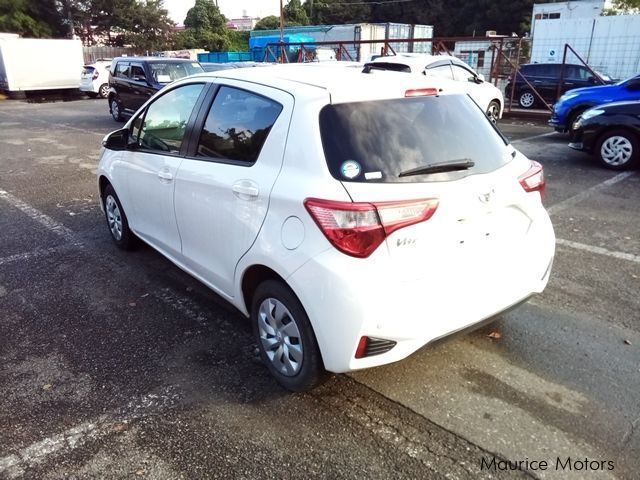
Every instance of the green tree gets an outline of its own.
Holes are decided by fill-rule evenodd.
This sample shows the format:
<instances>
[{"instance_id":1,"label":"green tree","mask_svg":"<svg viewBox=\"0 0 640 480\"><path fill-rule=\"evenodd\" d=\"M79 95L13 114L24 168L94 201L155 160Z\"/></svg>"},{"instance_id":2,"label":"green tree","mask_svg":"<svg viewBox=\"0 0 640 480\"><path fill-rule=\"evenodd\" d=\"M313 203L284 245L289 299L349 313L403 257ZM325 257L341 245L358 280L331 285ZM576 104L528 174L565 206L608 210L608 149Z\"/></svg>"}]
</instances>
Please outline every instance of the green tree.
<instances>
[{"instance_id":1,"label":"green tree","mask_svg":"<svg viewBox=\"0 0 640 480\"><path fill-rule=\"evenodd\" d=\"M309 18L305 9L301 4L300 0L291 0L284 6L283 10L284 18L288 26L289 25L309 25Z\"/></svg>"},{"instance_id":2,"label":"green tree","mask_svg":"<svg viewBox=\"0 0 640 480\"><path fill-rule=\"evenodd\" d=\"M640 0L613 0L613 6L618 9L622 10L626 12L635 11L640 10Z\"/></svg>"},{"instance_id":3,"label":"green tree","mask_svg":"<svg viewBox=\"0 0 640 480\"><path fill-rule=\"evenodd\" d=\"M279 17L275 16L268 16L259 20L256 24L254 28L256 30L271 30L278 29L280 25L280 21Z\"/></svg>"},{"instance_id":4,"label":"green tree","mask_svg":"<svg viewBox=\"0 0 640 480\"><path fill-rule=\"evenodd\" d=\"M0 31L20 34L25 37L39 38L64 37L67 33L64 26L64 22L60 5L54 0L0 0Z\"/></svg>"},{"instance_id":5,"label":"green tree","mask_svg":"<svg viewBox=\"0 0 640 480\"><path fill-rule=\"evenodd\" d=\"M229 49L231 44L228 35L227 20L212 0L196 0L194 6L188 11L184 22L185 30L177 35L175 39L175 47L188 49L201 48L211 51L224 51Z\"/></svg>"},{"instance_id":6,"label":"green tree","mask_svg":"<svg viewBox=\"0 0 640 480\"><path fill-rule=\"evenodd\" d=\"M371 6L363 4L363 0L307 0L304 5L305 10L312 24L331 24L362 23L369 22L371 18ZM354 2L354 6L349 4Z\"/></svg>"},{"instance_id":7,"label":"green tree","mask_svg":"<svg viewBox=\"0 0 640 480\"><path fill-rule=\"evenodd\" d=\"M175 25L168 16L168 11L163 8L163 0L147 0L138 2L137 1L126 26L126 32L124 35L125 43L130 44L139 49L152 51L165 50L170 49L173 42L173 28Z\"/></svg>"}]
</instances>

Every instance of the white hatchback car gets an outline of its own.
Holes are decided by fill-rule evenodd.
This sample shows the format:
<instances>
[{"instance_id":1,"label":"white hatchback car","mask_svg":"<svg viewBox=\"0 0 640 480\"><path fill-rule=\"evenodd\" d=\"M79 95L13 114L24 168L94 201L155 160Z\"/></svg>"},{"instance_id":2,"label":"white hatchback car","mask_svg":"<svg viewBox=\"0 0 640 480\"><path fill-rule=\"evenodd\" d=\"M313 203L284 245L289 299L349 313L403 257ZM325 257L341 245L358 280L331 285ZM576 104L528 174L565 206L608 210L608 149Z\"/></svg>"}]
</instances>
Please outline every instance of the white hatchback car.
<instances>
[{"instance_id":1,"label":"white hatchback car","mask_svg":"<svg viewBox=\"0 0 640 480\"><path fill-rule=\"evenodd\" d=\"M117 246L129 250L139 237L224 298L251 319L263 361L282 386L292 390L307 390L320 382L326 371L340 372L376 366L403 359L430 342L485 321L543 291L549 277L555 250L554 230L541 200L545 185L542 167L515 150L465 94L443 94L408 75L363 75L358 71L312 64L222 71L197 75L174 82L150 99L123 128L105 137L98 172L99 191L110 233Z\"/></svg>"},{"instance_id":2,"label":"white hatchback car","mask_svg":"<svg viewBox=\"0 0 640 480\"><path fill-rule=\"evenodd\" d=\"M494 123L502 117L504 106L504 97L501 90L489 82L485 81L483 75L477 73L468 65L454 56L442 55L430 55L414 53L399 53L395 55L378 57L365 64L364 72L369 72L377 70L383 70L418 74L428 77L435 77L455 81L483 110Z\"/></svg>"},{"instance_id":3,"label":"white hatchback car","mask_svg":"<svg viewBox=\"0 0 640 480\"><path fill-rule=\"evenodd\" d=\"M109 70L112 60L96 61L95 63L84 66L81 78L79 89L88 95L93 98L98 97L107 98L109 91Z\"/></svg>"}]
</instances>

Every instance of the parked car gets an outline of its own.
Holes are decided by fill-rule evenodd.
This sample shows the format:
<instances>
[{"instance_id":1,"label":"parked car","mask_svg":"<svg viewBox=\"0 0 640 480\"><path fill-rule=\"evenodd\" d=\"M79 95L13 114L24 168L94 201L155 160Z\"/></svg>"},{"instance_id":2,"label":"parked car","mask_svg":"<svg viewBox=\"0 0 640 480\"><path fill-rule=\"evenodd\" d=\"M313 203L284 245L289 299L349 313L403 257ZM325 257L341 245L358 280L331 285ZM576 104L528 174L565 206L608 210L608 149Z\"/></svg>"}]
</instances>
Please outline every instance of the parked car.
<instances>
[{"instance_id":1,"label":"parked car","mask_svg":"<svg viewBox=\"0 0 640 480\"><path fill-rule=\"evenodd\" d=\"M598 106L587 110L578 117L571 130L570 136L571 140L569 147L591 153L604 166L611 169L620 170L637 166L640 161L640 99L633 101L612 103Z\"/></svg>"},{"instance_id":2,"label":"parked car","mask_svg":"<svg viewBox=\"0 0 640 480\"><path fill-rule=\"evenodd\" d=\"M383 70L410 73L456 81L471 98L485 111L487 116L494 122L501 118L504 105L504 99L501 91L489 82L485 81L483 76L474 71L470 66L453 56L439 55L435 56L423 54L400 53L392 56L375 56L370 62L366 63L363 71L367 73L377 70Z\"/></svg>"},{"instance_id":3,"label":"parked car","mask_svg":"<svg viewBox=\"0 0 640 480\"><path fill-rule=\"evenodd\" d=\"M554 106L554 110L551 118L548 124L554 127L556 131L563 132L569 131L575 120L586 110L591 107L612 102L640 100L640 74L613 85L608 85L578 89L568 92L560 98Z\"/></svg>"},{"instance_id":4,"label":"parked car","mask_svg":"<svg viewBox=\"0 0 640 480\"><path fill-rule=\"evenodd\" d=\"M512 85L515 85L514 98L518 103L520 107L528 109L539 105L540 101L531 88L525 81L523 77L533 86L538 94L549 104L555 102L557 98L558 86L560 82L562 64L556 63L534 63L532 64L524 64L519 67L519 73L514 80L514 75L509 75L505 91L505 98L511 98L512 90ZM607 75L596 71L597 78L583 65L565 64L564 77L561 94L576 88L613 83L612 79Z\"/></svg>"},{"instance_id":5,"label":"parked car","mask_svg":"<svg viewBox=\"0 0 640 480\"><path fill-rule=\"evenodd\" d=\"M102 61L98 61L84 66L81 76L80 86L80 90L86 93L90 97L95 98L99 96L102 98L107 98L109 93L109 71L111 63L111 60L106 60Z\"/></svg>"},{"instance_id":6,"label":"parked car","mask_svg":"<svg viewBox=\"0 0 640 480\"><path fill-rule=\"evenodd\" d=\"M181 78L203 72L202 68L198 62L186 59L158 57L119 57L112 61L109 74L109 86L108 101L110 113L114 119L119 122L124 120L125 116L129 116L137 110L154 94L168 84Z\"/></svg>"},{"instance_id":7,"label":"parked car","mask_svg":"<svg viewBox=\"0 0 640 480\"><path fill-rule=\"evenodd\" d=\"M105 137L97 174L100 196L110 236L118 247L130 250L140 238L250 317L261 357L272 374L288 390L305 390L319 383L327 372L343 372L399 361L434 340L479 324L543 291L549 277L555 249L554 232L541 200L545 185L542 166L515 150L466 94L441 94L413 76L363 74L357 70L316 64L227 70L182 79L160 91L137 112L123 128Z\"/></svg>"}]
</instances>

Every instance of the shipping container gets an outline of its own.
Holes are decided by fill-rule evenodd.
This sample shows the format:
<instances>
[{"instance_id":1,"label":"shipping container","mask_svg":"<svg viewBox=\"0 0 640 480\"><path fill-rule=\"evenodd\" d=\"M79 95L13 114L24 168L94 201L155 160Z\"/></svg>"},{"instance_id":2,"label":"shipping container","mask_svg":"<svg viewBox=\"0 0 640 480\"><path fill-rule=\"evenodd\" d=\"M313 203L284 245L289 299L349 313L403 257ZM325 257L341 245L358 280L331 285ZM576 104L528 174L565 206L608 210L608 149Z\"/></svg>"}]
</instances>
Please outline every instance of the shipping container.
<instances>
[{"instance_id":1,"label":"shipping container","mask_svg":"<svg viewBox=\"0 0 640 480\"><path fill-rule=\"evenodd\" d=\"M2 36L0 40L0 89L10 92L22 92L40 90L69 89L78 89L81 74L84 65L82 43L78 40L46 39L28 39Z\"/></svg>"}]
</instances>

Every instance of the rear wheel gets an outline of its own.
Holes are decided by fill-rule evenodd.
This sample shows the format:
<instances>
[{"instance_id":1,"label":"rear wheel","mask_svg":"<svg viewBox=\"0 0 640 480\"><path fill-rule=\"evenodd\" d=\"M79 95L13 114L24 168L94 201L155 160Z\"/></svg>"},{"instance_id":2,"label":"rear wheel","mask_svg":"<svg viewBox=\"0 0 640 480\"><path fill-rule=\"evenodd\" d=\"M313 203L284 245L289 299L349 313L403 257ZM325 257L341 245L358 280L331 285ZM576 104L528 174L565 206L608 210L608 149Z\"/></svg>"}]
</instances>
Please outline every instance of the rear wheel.
<instances>
[{"instance_id":1,"label":"rear wheel","mask_svg":"<svg viewBox=\"0 0 640 480\"><path fill-rule=\"evenodd\" d=\"M630 168L638 164L640 156L640 149L638 137L626 130L611 130L601 136L594 150L594 155L601 164L607 168L618 170L622 170Z\"/></svg>"},{"instance_id":2,"label":"rear wheel","mask_svg":"<svg viewBox=\"0 0 640 480\"><path fill-rule=\"evenodd\" d=\"M254 333L262 360L270 372L283 387L292 391L305 391L316 387L327 377L312 326L304 309L295 295L284 283L274 280L267 280L259 285L253 297L251 315Z\"/></svg>"},{"instance_id":3,"label":"rear wheel","mask_svg":"<svg viewBox=\"0 0 640 480\"><path fill-rule=\"evenodd\" d=\"M107 98L107 97L109 93L109 85L105 83L106 84L102 84L99 89L98 94L101 98Z\"/></svg>"},{"instance_id":4,"label":"rear wheel","mask_svg":"<svg viewBox=\"0 0 640 480\"><path fill-rule=\"evenodd\" d=\"M117 99L116 97L112 97L110 101L110 107L112 116L114 120L118 122L122 122L124 119L122 115L122 108L120 103Z\"/></svg>"},{"instance_id":5,"label":"rear wheel","mask_svg":"<svg viewBox=\"0 0 640 480\"><path fill-rule=\"evenodd\" d=\"M529 90L523 90L520 94L519 98L518 99L519 105L523 108L532 108L535 104L536 100L534 94Z\"/></svg>"},{"instance_id":6,"label":"rear wheel","mask_svg":"<svg viewBox=\"0 0 640 480\"><path fill-rule=\"evenodd\" d=\"M489 105L486 112L487 117L495 124L498 121L500 113L500 105L499 101L495 100L492 100Z\"/></svg>"}]
</instances>

